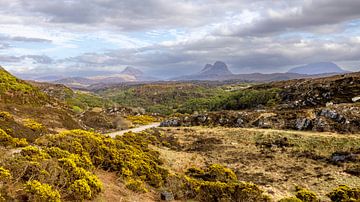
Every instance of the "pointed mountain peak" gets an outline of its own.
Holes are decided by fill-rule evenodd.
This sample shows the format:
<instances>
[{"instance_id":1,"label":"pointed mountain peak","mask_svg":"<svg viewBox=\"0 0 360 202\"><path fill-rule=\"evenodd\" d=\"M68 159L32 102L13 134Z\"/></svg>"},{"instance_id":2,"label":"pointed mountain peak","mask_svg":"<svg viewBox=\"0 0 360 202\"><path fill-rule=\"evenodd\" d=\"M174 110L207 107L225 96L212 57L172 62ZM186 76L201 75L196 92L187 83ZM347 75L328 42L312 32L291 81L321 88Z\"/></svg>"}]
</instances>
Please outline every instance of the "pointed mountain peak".
<instances>
[{"instance_id":1,"label":"pointed mountain peak","mask_svg":"<svg viewBox=\"0 0 360 202\"><path fill-rule=\"evenodd\" d=\"M140 76L144 74L142 71L133 67L127 66L129 67L127 67L120 73L123 74L135 76Z\"/></svg>"},{"instance_id":2,"label":"pointed mountain peak","mask_svg":"<svg viewBox=\"0 0 360 202\"><path fill-rule=\"evenodd\" d=\"M232 75L232 72L230 71L225 63L220 61L217 61L213 64L215 65L207 64L206 64L204 68L201 70L200 74L205 75Z\"/></svg>"}]
</instances>

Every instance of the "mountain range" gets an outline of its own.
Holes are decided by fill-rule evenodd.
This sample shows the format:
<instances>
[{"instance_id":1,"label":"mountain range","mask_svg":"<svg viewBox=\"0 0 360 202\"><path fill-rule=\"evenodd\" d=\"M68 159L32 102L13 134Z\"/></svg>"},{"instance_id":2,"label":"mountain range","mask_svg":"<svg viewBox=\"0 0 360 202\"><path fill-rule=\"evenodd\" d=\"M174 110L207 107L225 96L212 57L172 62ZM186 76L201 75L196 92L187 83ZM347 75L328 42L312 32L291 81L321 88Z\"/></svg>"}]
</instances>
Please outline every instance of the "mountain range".
<instances>
[{"instance_id":1,"label":"mountain range","mask_svg":"<svg viewBox=\"0 0 360 202\"><path fill-rule=\"evenodd\" d=\"M191 80L237 80L257 82L264 82L285 80L314 77L318 77L331 75L345 73L349 72L346 71L337 66L336 64L329 62L314 63L302 66L296 67L291 69L285 73L278 73L264 74L260 73L240 74L233 74L224 62L218 61L213 64L206 64L204 68L200 72L189 75L172 78L169 80L184 80L182 81Z\"/></svg>"},{"instance_id":2,"label":"mountain range","mask_svg":"<svg viewBox=\"0 0 360 202\"><path fill-rule=\"evenodd\" d=\"M265 82L286 80L304 78L312 78L333 75L337 74L348 73L349 71L344 70L334 63L330 62L325 62L313 63L292 68L288 72L282 73L277 73L265 74L261 73L239 74L234 74L228 67L225 62L217 61L213 64L207 64L199 71L193 74L176 77L168 79L166 80L175 81L183 81L198 80L207 81L205 80L214 81L235 80L253 82ZM63 84L69 87L76 88L87 88L93 85L100 85L104 84L107 85L130 82L149 82L162 80L147 75L139 69L132 67L127 67L119 73L115 73L111 75L104 75L88 77L72 77L64 78L53 76L43 77L34 80L46 81L59 84Z\"/></svg>"},{"instance_id":3,"label":"mountain range","mask_svg":"<svg viewBox=\"0 0 360 202\"><path fill-rule=\"evenodd\" d=\"M75 77L65 78L53 81L51 81L52 83L63 84L70 87L75 88L85 88L91 85L102 83L107 84L113 84L125 82L134 82L155 81L160 79L145 75L142 71L133 67L126 67L124 70L117 74L89 77Z\"/></svg>"},{"instance_id":4,"label":"mountain range","mask_svg":"<svg viewBox=\"0 0 360 202\"><path fill-rule=\"evenodd\" d=\"M301 66L296 67L289 70L288 73L306 74L309 75L319 74L336 73L348 73L349 71L344 70L334 63L330 62L320 62L318 63L313 63Z\"/></svg>"}]
</instances>

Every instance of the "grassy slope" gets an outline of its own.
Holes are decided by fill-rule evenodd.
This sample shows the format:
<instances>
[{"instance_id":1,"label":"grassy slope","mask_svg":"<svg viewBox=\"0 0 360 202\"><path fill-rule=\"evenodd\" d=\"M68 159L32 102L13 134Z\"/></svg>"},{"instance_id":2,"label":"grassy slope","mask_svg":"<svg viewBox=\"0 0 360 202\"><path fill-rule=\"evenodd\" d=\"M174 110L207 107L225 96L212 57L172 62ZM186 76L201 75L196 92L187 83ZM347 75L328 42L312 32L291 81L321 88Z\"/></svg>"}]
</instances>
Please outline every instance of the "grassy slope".
<instances>
[{"instance_id":1,"label":"grassy slope","mask_svg":"<svg viewBox=\"0 0 360 202\"><path fill-rule=\"evenodd\" d=\"M10 120L1 120L2 123L0 128L6 129L10 124L12 127L13 133L22 136L26 133L30 136L32 134L16 125L22 125L23 120L30 118L35 120L43 124L51 130L55 130L63 128L72 129L77 128L81 128L79 124L73 119L71 111L66 106L44 93L37 87L15 77L2 68L0 66L0 111L8 112L15 118Z\"/></svg>"},{"instance_id":2,"label":"grassy slope","mask_svg":"<svg viewBox=\"0 0 360 202\"><path fill-rule=\"evenodd\" d=\"M217 163L224 164L235 170L240 180L251 181L262 186L274 199L278 199L292 195L296 184L307 188L319 194L322 199L329 199L324 195L339 185L344 184L351 186L360 186L360 178L355 176L350 175L344 172L347 167L355 164L355 162L349 162L336 165L330 163L325 159L329 159L332 153L341 151L344 152L359 149L360 141L360 135L346 135L331 133L321 133L255 129L208 128L200 127L194 127L190 128L168 128L160 129L171 139L178 138L178 141L172 141L173 150L164 149L158 149L168 166L173 170L179 171L192 166L200 166L208 164ZM284 140L285 137L291 146L277 147L279 146L266 147L267 143L277 144L274 142ZM317 158L323 158L318 160L313 160Z\"/></svg>"}]
</instances>

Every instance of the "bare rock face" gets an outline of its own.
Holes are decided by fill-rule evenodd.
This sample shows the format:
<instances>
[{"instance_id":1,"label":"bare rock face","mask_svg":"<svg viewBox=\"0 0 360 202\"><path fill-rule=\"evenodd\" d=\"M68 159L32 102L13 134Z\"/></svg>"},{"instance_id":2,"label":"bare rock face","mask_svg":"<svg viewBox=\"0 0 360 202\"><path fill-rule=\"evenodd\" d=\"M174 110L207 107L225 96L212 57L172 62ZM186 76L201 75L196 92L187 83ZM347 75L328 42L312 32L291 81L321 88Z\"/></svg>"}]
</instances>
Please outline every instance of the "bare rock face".
<instances>
[{"instance_id":1,"label":"bare rock face","mask_svg":"<svg viewBox=\"0 0 360 202\"><path fill-rule=\"evenodd\" d=\"M215 65L207 64L206 64L204 68L203 68L199 74L202 75L222 75L220 76L227 75L232 75L232 72L230 71L225 63L220 61L218 61L213 64Z\"/></svg>"}]
</instances>

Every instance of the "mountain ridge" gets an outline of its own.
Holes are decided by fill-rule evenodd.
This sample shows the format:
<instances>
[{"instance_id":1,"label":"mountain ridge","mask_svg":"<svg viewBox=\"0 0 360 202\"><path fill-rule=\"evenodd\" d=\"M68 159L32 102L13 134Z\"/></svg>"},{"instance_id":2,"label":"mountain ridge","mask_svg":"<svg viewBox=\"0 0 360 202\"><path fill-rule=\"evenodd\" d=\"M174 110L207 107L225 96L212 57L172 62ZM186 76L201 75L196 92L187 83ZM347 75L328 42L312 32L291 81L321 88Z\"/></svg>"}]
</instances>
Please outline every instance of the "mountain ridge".
<instances>
[{"instance_id":1,"label":"mountain ridge","mask_svg":"<svg viewBox=\"0 0 360 202\"><path fill-rule=\"evenodd\" d=\"M312 75L317 74L336 73L348 73L350 72L343 69L336 64L332 62L318 62L316 63L311 63L304 65L295 67L290 69L287 73L294 73Z\"/></svg>"}]
</instances>

